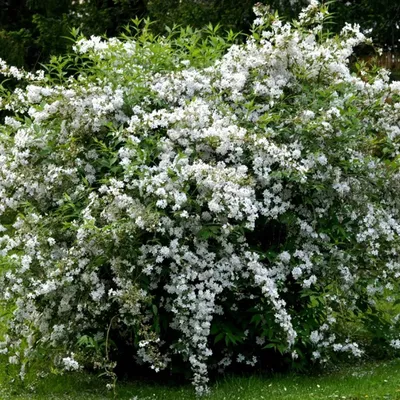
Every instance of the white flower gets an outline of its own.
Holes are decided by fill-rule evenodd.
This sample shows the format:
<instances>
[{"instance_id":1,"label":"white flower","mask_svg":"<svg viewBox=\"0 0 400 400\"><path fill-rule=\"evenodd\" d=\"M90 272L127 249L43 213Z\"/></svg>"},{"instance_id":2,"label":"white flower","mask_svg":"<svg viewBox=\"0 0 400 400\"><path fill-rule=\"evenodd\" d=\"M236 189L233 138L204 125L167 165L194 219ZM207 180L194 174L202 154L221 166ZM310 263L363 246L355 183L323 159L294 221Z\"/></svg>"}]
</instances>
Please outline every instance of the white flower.
<instances>
[{"instance_id":1,"label":"white flower","mask_svg":"<svg viewBox=\"0 0 400 400\"><path fill-rule=\"evenodd\" d=\"M310 335L310 341L315 344L319 343L322 339L322 335L317 331L312 331Z\"/></svg>"},{"instance_id":2,"label":"white flower","mask_svg":"<svg viewBox=\"0 0 400 400\"><path fill-rule=\"evenodd\" d=\"M296 267L292 269L292 274L295 279L297 279L301 276L303 272L301 268L300 267Z\"/></svg>"},{"instance_id":3,"label":"white flower","mask_svg":"<svg viewBox=\"0 0 400 400\"><path fill-rule=\"evenodd\" d=\"M65 370L70 371L75 371L80 369L80 365L79 364L74 358L74 354L72 353L71 353L71 357L66 357L62 359L63 366Z\"/></svg>"}]
</instances>

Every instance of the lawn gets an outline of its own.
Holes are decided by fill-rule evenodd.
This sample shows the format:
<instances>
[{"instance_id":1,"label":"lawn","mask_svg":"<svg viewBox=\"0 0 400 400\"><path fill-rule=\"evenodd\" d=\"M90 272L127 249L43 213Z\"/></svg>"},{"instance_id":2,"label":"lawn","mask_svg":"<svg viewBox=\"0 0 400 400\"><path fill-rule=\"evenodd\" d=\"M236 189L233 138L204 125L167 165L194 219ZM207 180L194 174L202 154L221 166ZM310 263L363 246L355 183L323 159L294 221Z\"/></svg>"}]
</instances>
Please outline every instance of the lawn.
<instances>
[{"instance_id":1,"label":"lawn","mask_svg":"<svg viewBox=\"0 0 400 400\"><path fill-rule=\"evenodd\" d=\"M352 400L367 399L380 399L385 400L400 399L400 360L386 362L370 363L359 366L343 367L336 371L315 376L297 375L279 375L264 377L254 375L250 377L228 377L220 380L212 386L212 393L206 400L297 400L342 399ZM20 388L3 383L0 393L0 399L33 399L37 400L64 399L90 400L113 399L113 394L105 390L105 383L92 376L78 374L63 376L53 376L40 381L33 387ZM143 383L135 382L125 383L119 382L115 399L138 400L188 400L195 399L194 391L191 386L175 387L164 386L153 383Z\"/></svg>"}]
</instances>

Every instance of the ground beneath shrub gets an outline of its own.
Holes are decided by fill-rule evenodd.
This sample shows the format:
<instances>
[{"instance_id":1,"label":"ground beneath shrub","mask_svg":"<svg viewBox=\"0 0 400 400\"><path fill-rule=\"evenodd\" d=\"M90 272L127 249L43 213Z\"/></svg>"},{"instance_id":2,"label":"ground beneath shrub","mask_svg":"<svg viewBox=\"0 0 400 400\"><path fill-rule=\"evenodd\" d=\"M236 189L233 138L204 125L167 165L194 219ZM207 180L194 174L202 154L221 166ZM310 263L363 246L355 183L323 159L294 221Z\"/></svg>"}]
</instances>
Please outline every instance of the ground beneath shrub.
<instances>
[{"instance_id":1,"label":"ground beneath shrub","mask_svg":"<svg viewBox=\"0 0 400 400\"><path fill-rule=\"evenodd\" d=\"M369 363L356 366L343 366L335 372L327 373L316 376L298 375L280 375L265 377L254 375L247 377L229 377L221 379L213 385L211 394L206 400L297 400L338 399L356 400L363 399L378 399L387 400L400 399L400 360ZM3 373L0 391L0 399L32 399L43 400L58 399L95 400L108 399L145 400L188 400L195 399L194 391L190 385L177 388L159 385L155 383L129 382L119 382L115 396L105 388L105 382L96 377L83 374L78 374L62 376L52 376L35 383L27 382L25 388L15 384L6 383L6 378Z\"/></svg>"}]
</instances>

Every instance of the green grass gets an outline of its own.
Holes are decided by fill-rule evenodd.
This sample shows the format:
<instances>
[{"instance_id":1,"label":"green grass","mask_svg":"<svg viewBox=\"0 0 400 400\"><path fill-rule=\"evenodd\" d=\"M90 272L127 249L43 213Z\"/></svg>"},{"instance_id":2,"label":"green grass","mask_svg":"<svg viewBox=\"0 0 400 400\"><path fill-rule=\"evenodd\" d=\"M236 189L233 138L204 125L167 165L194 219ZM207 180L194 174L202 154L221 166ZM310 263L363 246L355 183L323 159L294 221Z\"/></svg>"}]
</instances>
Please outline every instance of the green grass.
<instances>
[{"instance_id":1,"label":"green grass","mask_svg":"<svg viewBox=\"0 0 400 400\"><path fill-rule=\"evenodd\" d=\"M294 375L279 375L264 377L254 375L249 377L229 377L218 381L212 387L211 395L205 399L210 400L297 400L344 399L350 400L373 399L391 400L400 398L400 360L387 362L371 363L355 367L343 367L337 372L316 376ZM30 399L40 400L61 399L92 400L113 399L113 394L105 390L105 382L93 376L78 374L62 376L51 376L36 383L35 387L20 388L15 385L3 384L0 390L0 399ZM115 399L138 400L191 400L195 399L193 388L189 385L181 387L173 387L163 386L156 383L149 384L131 382L129 383L119 383Z\"/></svg>"}]
</instances>

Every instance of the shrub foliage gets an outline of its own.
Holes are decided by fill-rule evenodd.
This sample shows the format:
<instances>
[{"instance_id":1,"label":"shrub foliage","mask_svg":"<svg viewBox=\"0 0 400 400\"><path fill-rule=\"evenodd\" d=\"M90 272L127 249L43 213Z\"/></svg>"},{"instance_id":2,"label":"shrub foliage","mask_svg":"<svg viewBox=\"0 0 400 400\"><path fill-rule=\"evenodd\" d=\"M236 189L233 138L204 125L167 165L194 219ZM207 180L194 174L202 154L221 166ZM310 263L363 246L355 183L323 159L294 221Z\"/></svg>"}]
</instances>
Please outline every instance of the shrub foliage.
<instances>
[{"instance_id":1,"label":"shrub foliage","mask_svg":"<svg viewBox=\"0 0 400 400\"><path fill-rule=\"evenodd\" d=\"M63 54L70 50L71 42L69 38L71 29L80 29L85 36L100 35L115 36L125 32L125 27L134 18L150 17L154 22L151 26L153 33L164 33L166 26L180 25L201 28L210 23L214 25L219 24L225 29L231 29L235 32L249 32L254 15L252 10L257 0L178 0L22 0L0 0L0 57L12 65L34 69L38 69L42 63L47 63L51 56ZM330 29L336 33L345 22L359 23L363 33L368 31L378 45L388 50L397 52L400 36L398 24L400 16L400 2L391 0L338 0L332 1L320 0L330 5L332 11ZM261 0L261 3L269 7L273 12L277 11L288 19L294 18L304 5L308 4L309 0Z\"/></svg>"},{"instance_id":2,"label":"shrub foliage","mask_svg":"<svg viewBox=\"0 0 400 400\"><path fill-rule=\"evenodd\" d=\"M235 362L252 366L263 361L263 355L279 351L287 361L305 363L350 354L359 357L372 341L399 347L395 319L380 312L394 301L400 272L399 251L399 156L400 82L391 82L386 71L350 73L348 66L353 47L366 40L357 27L346 25L338 36L327 35L323 25L328 9L313 2L291 25L258 8L253 31L244 44L237 45L233 33L222 38L211 26L205 30L170 30L168 37L155 37L145 25L136 35L122 39L79 38L71 56L54 59L45 72L29 73L1 64L2 74L26 82L11 93L3 89L1 107L7 116L0 128L0 254L3 267L2 298L12 311L0 350L23 376L26 366L39 359L57 368L72 370L85 366L104 368L111 375L118 358L158 370L189 366L198 393L207 391L208 369L223 369ZM361 337L348 321L355 321L371 334Z\"/></svg>"}]
</instances>

